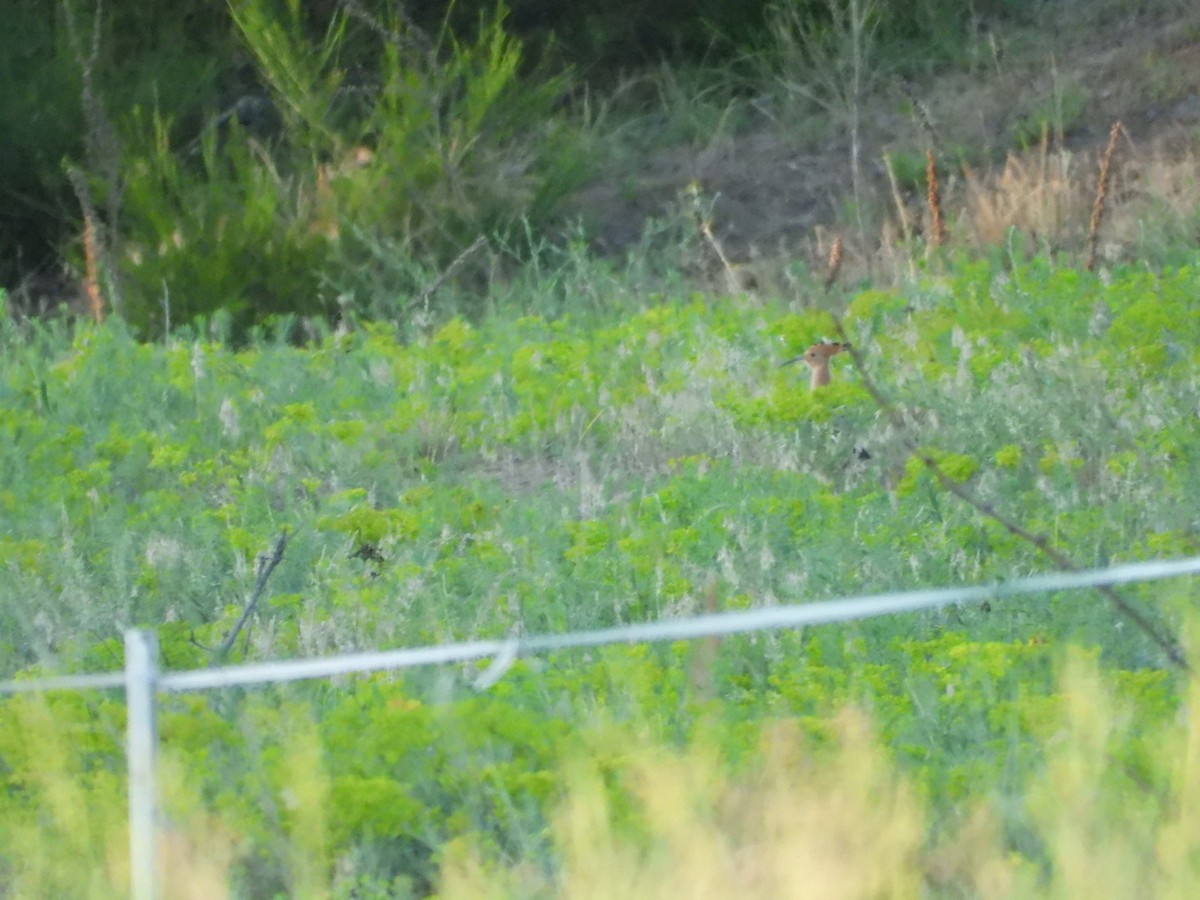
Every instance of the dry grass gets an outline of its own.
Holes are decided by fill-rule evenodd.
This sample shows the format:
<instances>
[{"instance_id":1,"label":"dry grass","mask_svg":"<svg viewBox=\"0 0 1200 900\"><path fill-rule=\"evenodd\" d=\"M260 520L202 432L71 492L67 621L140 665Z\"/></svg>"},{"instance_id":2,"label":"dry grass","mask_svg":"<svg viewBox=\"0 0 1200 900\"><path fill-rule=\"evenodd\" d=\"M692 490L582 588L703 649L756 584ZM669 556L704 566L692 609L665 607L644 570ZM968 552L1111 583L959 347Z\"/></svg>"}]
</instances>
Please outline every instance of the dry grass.
<instances>
[{"instance_id":1,"label":"dry grass","mask_svg":"<svg viewBox=\"0 0 1200 900\"><path fill-rule=\"evenodd\" d=\"M490 897L562 897L571 900L680 896L695 898L856 898L977 897L992 900L1074 897L1191 896L1200 870L1200 778L1200 687L1194 685L1177 722L1154 737L1162 750L1151 774L1160 790L1152 796L1114 768L1114 748L1128 723L1128 709L1115 698L1089 653L1071 652L1064 661L1058 725L1042 770L1030 774L1023 801L1047 858L1039 861L1015 851L1001 823L1001 811L982 796L965 803L958 825L940 828L934 841L921 797L887 757L861 713L846 709L829 722L829 741L814 747L789 720L765 727L756 764L747 775L733 778L713 747L702 742L684 753L611 735L598 741L594 758L579 758L567 768L566 792L553 824L560 874L550 879L528 860L491 864L468 842L456 843L444 858L440 896L445 900Z\"/></svg>"},{"instance_id":2,"label":"dry grass","mask_svg":"<svg viewBox=\"0 0 1200 900\"><path fill-rule=\"evenodd\" d=\"M965 167L961 191L953 198L962 237L975 247L1000 246L1014 230L1026 237L1033 252L1068 252L1081 254L1089 270L1099 263L1133 259L1162 248L1143 243L1162 233L1161 243L1195 241L1193 229L1200 198L1200 180L1197 176L1198 157L1194 143L1143 150L1129 142L1130 152L1114 160L1115 138L1125 130L1116 122L1105 149L1097 155L1076 155L1064 150L1051 150L1045 139L1038 149L1022 154L1010 154L999 171L981 175Z\"/></svg>"},{"instance_id":3,"label":"dry grass","mask_svg":"<svg viewBox=\"0 0 1200 900\"><path fill-rule=\"evenodd\" d=\"M591 759L578 759L567 768L567 795L556 816L554 832L562 867L559 884L532 891L527 867L492 873L469 850L446 862L441 897L557 896L581 900L622 897L757 898L902 898L918 896L921 878L918 860L925 825L916 792L893 768L862 715L848 710L836 717L831 726L838 753L816 753L791 722L781 722L763 731L760 768L746 779L731 780L713 749L702 745L680 754L654 745L622 752L622 781L627 787L642 827L630 829L616 805L603 768Z\"/></svg>"},{"instance_id":4,"label":"dry grass","mask_svg":"<svg viewBox=\"0 0 1200 900\"><path fill-rule=\"evenodd\" d=\"M937 247L946 243L946 233L942 210L940 186L938 180L936 165L932 150L926 150L926 192L927 202L930 218L929 241L930 246Z\"/></svg>"},{"instance_id":5,"label":"dry grass","mask_svg":"<svg viewBox=\"0 0 1200 900\"><path fill-rule=\"evenodd\" d=\"M1139 147L1118 122L1104 147L1090 152L1075 152L1057 145L1047 129L1037 147L1008 154L1001 166L980 171L964 163L959 171L938 172L933 152L926 155L926 191L905 197L888 153L882 159L885 179L878 187L890 196L893 212L881 222L878 242L864 248L856 240L843 245L837 229L815 226L797 250L828 290L839 277L850 283L879 276L900 282L916 278L921 257L934 247L979 249L1021 245L1023 254L1069 255L1087 267L1143 258L1152 265L1160 264L1170 248L1194 244L1200 195L1200 141L1180 133ZM735 293L806 296L807 285L793 283L782 271L790 257L761 256L746 262L734 261L716 236L723 224L709 211L696 215L702 245L715 263L708 273L712 288ZM1124 134L1128 148L1117 154L1114 136ZM838 245L838 270L830 275L833 249ZM1013 243L1014 233L1024 240Z\"/></svg>"},{"instance_id":6,"label":"dry grass","mask_svg":"<svg viewBox=\"0 0 1200 900\"><path fill-rule=\"evenodd\" d=\"M1020 154L1010 153L1000 171L980 176L969 168L964 168L964 187L960 220L974 245L985 246L1001 244L1013 229L1034 239L1058 243L1070 240L1071 230L1080 228L1085 208L1071 154L1064 152L1050 152L1048 135L1044 134L1037 151Z\"/></svg>"}]
</instances>

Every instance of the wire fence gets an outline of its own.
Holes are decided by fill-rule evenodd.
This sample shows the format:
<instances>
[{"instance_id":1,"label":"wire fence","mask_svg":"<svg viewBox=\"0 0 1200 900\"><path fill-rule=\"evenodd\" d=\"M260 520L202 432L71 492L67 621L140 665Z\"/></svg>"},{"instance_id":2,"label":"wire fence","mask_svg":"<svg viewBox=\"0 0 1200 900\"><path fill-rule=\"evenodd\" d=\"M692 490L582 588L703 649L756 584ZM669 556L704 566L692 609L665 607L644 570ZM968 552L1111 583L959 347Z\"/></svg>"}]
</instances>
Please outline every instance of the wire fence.
<instances>
[{"instance_id":1,"label":"wire fence","mask_svg":"<svg viewBox=\"0 0 1200 900\"><path fill-rule=\"evenodd\" d=\"M155 766L158 746L156 711L157 694L330 677L339 675L490 659L492 663L473 683L480 691L496 683L519 656L573 648L694 639L865 619L885 615L926 610L963 603L1149 581L1200 574L1200 556L1186 559L1135 563L1078 572L1059 572L1022 578L998 584L925 589L846 597L827 601L712 614L594 630L341 655L312 659L268 662L159 673L156 634L136 628L125 632L126 668L120 672L19 679L0 682L0 694L125 688L127 708L127 751L132 893L134 900L156 900L159 880L155 851L158 829Z\"/></svg>"}]
</instances>

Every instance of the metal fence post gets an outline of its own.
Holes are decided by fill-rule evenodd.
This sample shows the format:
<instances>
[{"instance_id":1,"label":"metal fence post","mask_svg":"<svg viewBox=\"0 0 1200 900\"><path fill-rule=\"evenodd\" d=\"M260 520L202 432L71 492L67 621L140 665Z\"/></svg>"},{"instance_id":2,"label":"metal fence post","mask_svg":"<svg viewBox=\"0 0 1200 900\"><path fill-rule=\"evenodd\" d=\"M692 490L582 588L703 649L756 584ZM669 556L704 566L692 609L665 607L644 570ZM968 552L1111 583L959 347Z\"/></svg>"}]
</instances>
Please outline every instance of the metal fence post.
<instances>
[{"instance_id":1,"label":"metal fence post","mask_svg":"<svg viewBox=\"0 0 1200 900\"><path fill-rule=\"evenodd\" d=\"M155 633L131 628L125 634L126 664L127 742L131 880L132 900L156 900L158 891L157 852L157 797L155 771L157 748L156 703L157 683L157 642Z\"/></svg>"}]
</instances>

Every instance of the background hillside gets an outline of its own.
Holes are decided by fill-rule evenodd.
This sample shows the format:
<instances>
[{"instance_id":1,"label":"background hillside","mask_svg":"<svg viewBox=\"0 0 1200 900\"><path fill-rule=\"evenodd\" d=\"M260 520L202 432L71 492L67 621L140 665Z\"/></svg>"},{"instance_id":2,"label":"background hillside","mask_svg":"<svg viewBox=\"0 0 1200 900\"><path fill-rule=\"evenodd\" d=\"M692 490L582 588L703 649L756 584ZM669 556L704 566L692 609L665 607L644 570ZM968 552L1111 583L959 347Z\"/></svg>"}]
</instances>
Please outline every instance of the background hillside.
<instances>
[{"instance_id":1,"label":"background hillside","mask_svg":"<svg viewBox=\"0 0 1200 900\"><path fill-rule=\"evenodd\" d=\"M800 289L795 269L822 265L833 232L847 237L847 272L894 284L923 237L926 151L934 153L953 246L1000 245L1014 226L1041 252L1081 252L1095 181L1096 160L1114 120L1125 124L1110 191L1105 252L1116 259L1164 260L1194 238L1194 131L1200 112L1197 14L1186 3L834 2L651 4L518 3L507 10L469 3L436 4L237 2L226 8L206 3L56 3L20 0L12 10L4 94L0 274L14 312L115 308L142 335L223 310L239 331L282 313L335 319L347 314L406 321L430 284L440 284L433 305L446 313L479 311L471 297L541 255L580 240L600 255L619 258L646 245L672 254L670 264L700 287L730 288L729 264L740 268L734 287L777 296ZM696 217L709 222L727 261L700 237ZM440 283L437 276L469 246L476 248Z\"/></svg>"}]
</instances>

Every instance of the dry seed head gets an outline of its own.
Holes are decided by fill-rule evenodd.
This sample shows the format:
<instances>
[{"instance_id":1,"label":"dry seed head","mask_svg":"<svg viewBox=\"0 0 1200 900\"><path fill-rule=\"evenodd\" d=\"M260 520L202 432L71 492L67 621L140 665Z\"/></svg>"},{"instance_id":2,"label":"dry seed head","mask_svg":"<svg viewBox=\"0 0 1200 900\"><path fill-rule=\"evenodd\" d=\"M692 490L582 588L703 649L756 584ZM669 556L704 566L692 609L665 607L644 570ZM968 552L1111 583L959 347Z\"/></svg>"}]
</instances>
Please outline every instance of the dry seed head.
<instances>
[{"instance_id":1,"label":"dry seed head","mask_svg":"<svg viewBox=\"0 0 1200 900\"><path fill-rule=\"evenodd\" d=\"M827 273L823 288L828 291L838 276L843 260L844 250L843 239L839 234L835 239L831 248L828 259Z\"/></svg>"},{"instance_id":2,"label":"dry seed head","mask_svg":"<svg viewBox=\"0 0 1200 900\"><path fill-rule=\"evenodd\" d=\"M940 190L937 175L936 166L932 150L926 150L927 199L931 218L931 229L930 242L932 246L941 246L945 241L945 229L940 200Z\"/></svg>"},{"instance_id":3,"label":"dry seed head","mask_svg":"<svg viewBox=\"0 0 1200 900\"><path fill-rule=\"evenodd\" d=\"M1121 122L1117 119L1111 127L1108 141L1100 161L1094 204L1089 224L1085 267L1089 272L1094 269L1096 261L1096 251L1099 230L1105 209L1105 204L1110 176L1110 168L1118 137L1124 129Z\"/></svg>"}]
</instances>

